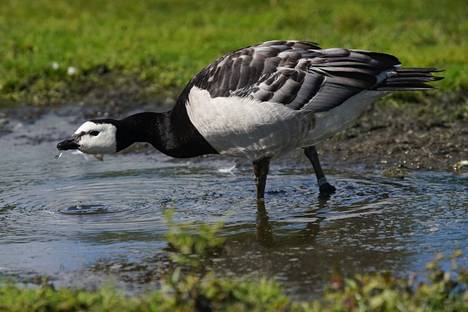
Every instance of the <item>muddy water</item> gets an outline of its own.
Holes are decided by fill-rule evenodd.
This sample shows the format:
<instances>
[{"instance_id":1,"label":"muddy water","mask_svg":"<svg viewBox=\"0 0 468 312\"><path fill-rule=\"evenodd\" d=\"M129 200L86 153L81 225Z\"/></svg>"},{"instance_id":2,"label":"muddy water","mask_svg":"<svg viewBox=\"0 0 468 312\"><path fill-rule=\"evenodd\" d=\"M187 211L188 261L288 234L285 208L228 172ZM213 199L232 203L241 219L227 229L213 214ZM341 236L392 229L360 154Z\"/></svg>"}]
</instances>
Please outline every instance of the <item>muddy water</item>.
<instances>
[{"instance_id":1,"label":"muddy water","mask_svg":"<svg viewBox=\"0 0 468 312\"><path fill-rule=\"evenodd\" d=\"M404 180L384 177L381 172L358 168L347 168L329 172L329 179L339 191L331 198L319 199L312 171L306 162L282 160L273 165L268 183L265 207L256 207L250 164L240 163L231 171L235 160L212 157L189 160L174 160L157 153L126 154L108 157L103 161L65 153L60 160L54 159L56 142L74 130L76 123L69 118L50 114L31 125L12 121L9 125L13 132L0 137L0 275L22 279L39 275L49 275L58 285L87 286L106 281L106 276L98 276L89 269L98 261L126 261L134 263L145 263L165 247L164 236L166 229L163 216L166 209L175 209L176 222L194 221L213 222L225 219L226 226L222 233L227 239L226 249L214 262L217 271L224 275L269 276L281 282L289 293L302 297L316 293L334 271L346 274L387 270L403 274L422 271L426 262L438 252L449 253L459 247L468 255L468 240L467 175L458 176L448 172L410 172ZM131 289L136 286L127 282L124 287ZM468 265L466 256L461 260Z\"/></svg>"}]
</instances>

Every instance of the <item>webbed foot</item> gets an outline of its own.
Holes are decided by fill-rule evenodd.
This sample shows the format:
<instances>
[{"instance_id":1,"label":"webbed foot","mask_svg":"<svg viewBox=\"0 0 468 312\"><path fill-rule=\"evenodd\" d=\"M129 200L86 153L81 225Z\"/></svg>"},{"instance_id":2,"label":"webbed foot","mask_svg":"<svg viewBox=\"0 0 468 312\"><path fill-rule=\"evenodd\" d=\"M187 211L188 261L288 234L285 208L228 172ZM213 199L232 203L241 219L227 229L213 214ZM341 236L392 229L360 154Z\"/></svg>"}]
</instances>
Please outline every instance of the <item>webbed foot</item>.
<instances>
[{"instance_id":1,"label":"webbed foot","mask_svg":"<svg viewBox=\"0 0 468 312\"><path fill-rule=\"evenodd\" d=\"M336 192L336 188L327 182L325 183L324 183L319 186L320 196L327 196L332 194Z\"/></svg>"}]
</instances>

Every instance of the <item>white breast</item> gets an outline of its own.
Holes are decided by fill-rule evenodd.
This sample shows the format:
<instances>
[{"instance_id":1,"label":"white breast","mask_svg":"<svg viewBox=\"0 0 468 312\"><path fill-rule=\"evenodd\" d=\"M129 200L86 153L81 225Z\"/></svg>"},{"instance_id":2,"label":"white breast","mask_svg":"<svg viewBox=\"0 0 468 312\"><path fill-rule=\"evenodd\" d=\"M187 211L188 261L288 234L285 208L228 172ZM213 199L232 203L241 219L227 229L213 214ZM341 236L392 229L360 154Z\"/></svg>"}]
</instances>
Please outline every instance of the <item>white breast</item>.
<instances>
[{"instance_id":1,"label":"white breast","mask_svg":"<svg viewBox=\"0 0 468 312\"><path fill-rule=\"evenodd\" d=\"M313 119L310 114L306 115L288 108L281 104L266 102L260 102L249 98L229 97L211 98L208 91L193 87L190 91L186 105L188 115L192 123L200 133L218 153L246 157L250 159L256 159L266 156L275 156L298 147L313 125Z\"/></svg>"}]
</instances>

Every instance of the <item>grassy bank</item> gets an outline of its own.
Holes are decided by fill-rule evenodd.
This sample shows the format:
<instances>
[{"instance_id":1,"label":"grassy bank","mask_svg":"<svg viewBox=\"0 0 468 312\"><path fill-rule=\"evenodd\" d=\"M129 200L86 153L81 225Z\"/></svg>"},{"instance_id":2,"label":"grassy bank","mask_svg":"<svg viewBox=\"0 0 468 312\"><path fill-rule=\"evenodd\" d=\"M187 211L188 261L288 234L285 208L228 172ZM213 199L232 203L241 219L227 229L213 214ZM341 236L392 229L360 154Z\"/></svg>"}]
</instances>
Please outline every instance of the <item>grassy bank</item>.
<instances>
[{"instance_id":1,"label":"grassy bank","mask_svg":"<svg viewBox=\"0 0 468 312\"><path fill-rule=\"evenodd\" d=\"M46 285L36 288L23 288L9 284L0 285L0 311L26 311L30 312L39 311L305 311L467 311L468 301L468 271L458 266L457 259L462 254L456 251L451 259L451 269L443 271L439 264L440 256L427 265L428 273L424 282L414 277L410 278L395 277L387 273L355 276L347 279L337 276L333 277L320 299L304 302L297 302L285 295L277 283L264 279L251 280L218 278L210 267L210 257L223 247L224 240L217 234L222 225L210 226L200 225L197 233L191 234L182 226L174 224L169 217L167 238L174 267L162 281L162 288L151 293L130 298L112 289L101 289L93 292L81 290L57 289Z\"/></svg>"},{"instance_id":2,"label":"grassy bank","mask_svg":"<svg viewBox=\"0 0 468 312\"><path fill-rule=\"evenodd\" d=\"M129 297L110 289L102 289L94 292L64 289L56 290L46 285L35 289L28 289L11 286L0 287L0 310L5 312L66 311L299 311L383 311L436 311L453 312L467 311L468 297L466 290L466 275L464 282L452 280L412 285L403 279L399 279L383 274L371 276L361 276L345 280L342 285L335 281L320 300L305 302L294 302L282 293L281 288L275 283L265 280L254 282L220 279L210 275L200 278L191 275L183 277L175 283L177 287L167 287L163 290L137 297ZM413 291L407 287L417 287Z\"/></svg>"},{"instance_id":3,"label":"grassy bank","mask_svg":"<svg viewBox=\"0 0 468 312\"><path fill-rule=\"evenodd\" d=\"M279 38L293 38L317 41L324 47L340 46L385 51L397 55L403 63L412 66L434 66L445 68L445 79L437 85L444 90L454 91L468 86L468 60L465 35L468 31L468 9L464 1L408 1L404 0L382 1L283 1L279 0L257 1L150 1L129 2L124 0L102 1L4 0L1 5L0 18L0 30L2 37L0 48L0 102L43 104L60 102L72 95L80 95L92 89L112 85L122 89L131 81L137 81L138 88L145 94L168 96L185 84L192 75L222 53L257 42Z\"/></svg>"}]
</instances>

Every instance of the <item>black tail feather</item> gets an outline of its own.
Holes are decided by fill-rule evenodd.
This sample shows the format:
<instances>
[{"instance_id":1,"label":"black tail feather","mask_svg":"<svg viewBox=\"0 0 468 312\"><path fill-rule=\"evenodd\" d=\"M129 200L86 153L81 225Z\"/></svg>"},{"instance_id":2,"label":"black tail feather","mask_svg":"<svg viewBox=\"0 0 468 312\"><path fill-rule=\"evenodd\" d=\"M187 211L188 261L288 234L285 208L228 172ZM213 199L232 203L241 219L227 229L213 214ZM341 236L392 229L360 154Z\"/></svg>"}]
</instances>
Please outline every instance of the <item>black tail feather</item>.
<instances>
[{"instance_id":1,"label":"black tail feather","mask_svg":"<svg viewBox=\"0 0 468 312\"><path fill-rule=\"evenodd\" d=\"M436 81L443 79L443 77L437 76L433 76L433 73L442 72L443 70L436 68L406 68L400 67L394 69L388 78L384 79L381 83L376 86L375 89L381 91L402 91L425 90L432 89L433 87L426 83Z\"/></svg>"},{"instance_id":2,"label":"black tail feather","mask_svg":"<svg viewBox=\"0 0 468 312\"><path fill-rule=\"evenodd\" d=\"M441 72L445 71L443 69L435 68L436 67L419 68L401 67L395 69L396 72L411 72L424 73Z\"/></svg>"}]
</instances>

